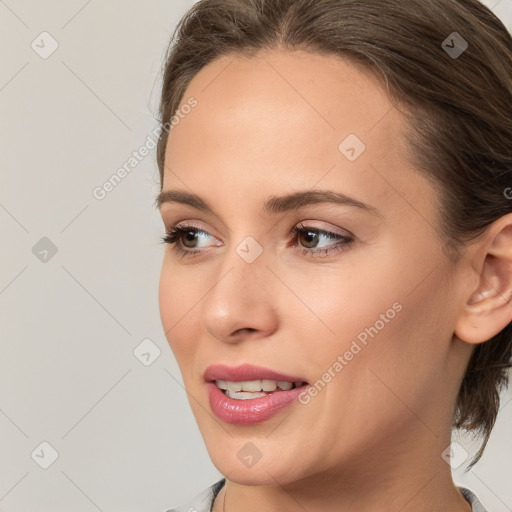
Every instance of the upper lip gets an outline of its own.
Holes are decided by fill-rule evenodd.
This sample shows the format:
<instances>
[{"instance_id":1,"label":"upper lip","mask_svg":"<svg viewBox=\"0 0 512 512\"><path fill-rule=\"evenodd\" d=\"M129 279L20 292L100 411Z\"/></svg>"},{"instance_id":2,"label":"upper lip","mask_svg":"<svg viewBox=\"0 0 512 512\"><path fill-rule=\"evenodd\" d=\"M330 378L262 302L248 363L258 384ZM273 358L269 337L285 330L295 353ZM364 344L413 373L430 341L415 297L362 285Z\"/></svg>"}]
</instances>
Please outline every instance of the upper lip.
<instances>
[{"instance_id":1,"label":"upper lip","mask_svg":"<svg viewBox=\"0 0 512 512\"><path fill-rule=\"evenodd\" d=\"M226 365L212 365L207 368L204 373L204 377L205 381L223 380L239 382L240 381L247 381L265 379L269 380L295 382L307 382L304 378L282 373L275 370L258 366L247 364L243 364L235 367L230 367Z\"/></svg>"}]
</instances>

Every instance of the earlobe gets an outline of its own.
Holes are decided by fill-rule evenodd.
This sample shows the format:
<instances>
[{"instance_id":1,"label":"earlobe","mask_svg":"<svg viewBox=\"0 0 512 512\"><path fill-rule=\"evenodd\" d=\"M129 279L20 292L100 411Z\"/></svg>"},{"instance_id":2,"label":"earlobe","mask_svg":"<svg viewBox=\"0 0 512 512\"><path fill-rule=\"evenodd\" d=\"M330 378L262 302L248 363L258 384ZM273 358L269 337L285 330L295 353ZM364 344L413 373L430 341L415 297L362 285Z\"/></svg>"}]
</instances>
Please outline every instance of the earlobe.
<instances>
[{"instance_id":1,"label":"earlobe","mask_svg":"<svg viewBox=\"0 0 512 512\"><path fill-rule=\"evenodd\" d=\"M471 344L477 344L487 341L497 334L512 321L512 213L499 219L488 228L487 235L479 242L483 250L477 252L479 260L474 261L474 267L479 273L478 287L472 291L456 324L455 335L460 339Z\"/></svg>"}]
</instances>

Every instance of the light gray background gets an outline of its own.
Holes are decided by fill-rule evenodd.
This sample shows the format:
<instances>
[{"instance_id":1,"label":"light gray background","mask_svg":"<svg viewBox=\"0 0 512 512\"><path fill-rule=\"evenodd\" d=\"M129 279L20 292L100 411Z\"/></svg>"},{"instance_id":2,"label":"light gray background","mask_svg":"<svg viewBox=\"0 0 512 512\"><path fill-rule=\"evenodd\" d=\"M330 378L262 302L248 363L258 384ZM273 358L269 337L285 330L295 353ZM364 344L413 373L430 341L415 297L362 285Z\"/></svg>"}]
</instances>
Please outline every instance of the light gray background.
<instances>
[{"instance_id":1,"label":"light gray background","mask_svg":"<svg viewBox=\"0 0 512 512\"><path fill-rule=\"evenodd\" d=\"M1 153L0 224L1 241L0 288L0 512L92 511L159 512L184 502L222 476L211 463L191 412L177 366L163 334L158 310L157 289L163 248L159 242L164 229L153 204L159 181L154 149L103 201L93 198L92 190L105 182L146 140L155 128L160 68L170 34L181 15L195 2L190 0L108 1L91 0L45 1L0 0L0 127ZM483 459L468 475L463 473L464 466L454 471L456 482L474 489L491 512L512 511L512 392L505 393L499 419ZM512 0L489 0L488 4L512 29ZM45 236L58 248L55 256L41 252L36 256L32 249ZM152 348L147 367L133 353L145 338ZM58 49L45 60L31 48L34 39L40 52L51 49L45 30L58 42ZM51 448L40 443L47 441L59 456L46 470L40 465L51 460ZM466 437L459 442L472 454L478 445Z\"/></svg>"}]
</instances>

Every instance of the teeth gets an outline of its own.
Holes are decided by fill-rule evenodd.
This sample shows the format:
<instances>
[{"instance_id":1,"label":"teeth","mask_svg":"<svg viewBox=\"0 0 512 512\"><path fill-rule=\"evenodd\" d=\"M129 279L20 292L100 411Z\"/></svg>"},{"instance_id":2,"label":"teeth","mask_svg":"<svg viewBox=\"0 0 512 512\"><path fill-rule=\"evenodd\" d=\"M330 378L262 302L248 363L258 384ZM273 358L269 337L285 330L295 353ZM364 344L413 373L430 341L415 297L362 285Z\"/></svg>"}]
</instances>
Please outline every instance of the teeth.
<instances>
[{"instance_id":1,"label":"teeth","mask_svg":"<svg viewBox=\"0 0 512 512\"><path fill-rule=\"evenodd\" d=\"M278 381L278 383L277 384L280 389L284 390L288 390L292 389L293 385L293 383L285 381Z\"/></svg>"},{"instance_id":2,"label":"teeth","mask_svg":"<svg viewBox=\"0 0 512 512\"><path fill-rule=\"evenodd\" d=\"M289 390L295 387L299 387L304 383L300 382L293 383L286 381L278 381L267 379L244 381L237 382L221 380L220 379L215 381L216 385L221 389L229 392L227 396L231 396L233 393L237 393L237 399L242 392L250 393L252 398L256 398L256 393L260 393L261 396L265 396L269 392L275 391L277 389L285 391ZM261 392L267 392L262 394Z\"/></svg>"},{"instance_id":3,"label":"teeth","mask_svg":"<svg viewBox=\"0 0 512 512\"><path fill-rule=\"evenodd\" d=\"M247 392L260 392L262 389L262 380L255 380L253 381L244 381L240 383L241 387L241 390Z\"/></svg>"},{"instance_id":4,"label":"teeth","mask_svg":"<svg viewBox=\"0 0 512 512\"><path fill-rule=\"evenodd\" d=\"M257 398L265 396L266 396L270 393L264 392L232 392L228 389L226 392L226 395L231 398L244 400Z\"/></svg>"},{"instance_id":5,"label":"teeth","mask_svg":"<svg viewBox=\"0 0 512 512\"><path fill-rule=\"evenodd\" d=\"M262 382L262 387L263 391L272 392L270 391L275 391L277 386L277 382L272 380L263 379L261 382Z\"/></svg>"},{"instance_id":6,"label":"teeth","mask_svg":"<svg viewBox=\"0 0 512 512\"><path fill-rule=\"evenodd\" d=\"M227 381L227 389L232 392L237 392L242 390L242 383L240 382L235 382Z\"/></svg>"},{"instance_id":7,"label":"teeth","mask_svg":"<svg viewBox=\"0 0 512 512\"><path fill-rule=\"evenodd\" d=\"M215 380L216 384L219 388L223 390L227 390L227 381L221 380Z\"/></svg>"}]
</instances>

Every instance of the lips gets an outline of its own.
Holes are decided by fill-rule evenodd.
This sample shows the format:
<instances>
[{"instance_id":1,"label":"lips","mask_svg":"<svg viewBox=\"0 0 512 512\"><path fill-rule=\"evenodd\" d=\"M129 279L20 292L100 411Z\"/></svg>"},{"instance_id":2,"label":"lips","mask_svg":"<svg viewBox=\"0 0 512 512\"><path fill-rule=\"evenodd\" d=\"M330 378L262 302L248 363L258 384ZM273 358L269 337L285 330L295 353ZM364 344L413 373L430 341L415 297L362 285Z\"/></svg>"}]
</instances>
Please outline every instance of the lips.
<instances>
[{"instance_id":1,"label":"lips","mask_svg":"<svg viewBox=\"0 0 512 512\"><path fill-rule=\"evenodd\" d=\"M204 373L204 377L205 381L210 382L217 380L234 381L247 381L265 379L278 381L299 382L308 382L304 377L287 374L271 369L248 364L244 364L236 367L230 367L226 365L213 365L208 367Z\"/></svg>"}]
</instances>

